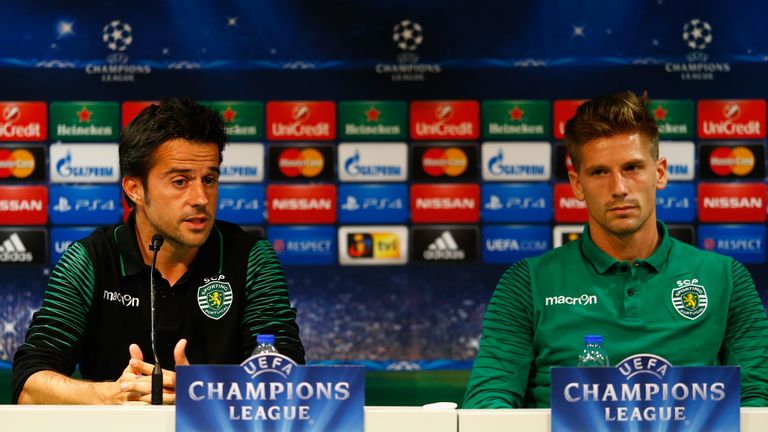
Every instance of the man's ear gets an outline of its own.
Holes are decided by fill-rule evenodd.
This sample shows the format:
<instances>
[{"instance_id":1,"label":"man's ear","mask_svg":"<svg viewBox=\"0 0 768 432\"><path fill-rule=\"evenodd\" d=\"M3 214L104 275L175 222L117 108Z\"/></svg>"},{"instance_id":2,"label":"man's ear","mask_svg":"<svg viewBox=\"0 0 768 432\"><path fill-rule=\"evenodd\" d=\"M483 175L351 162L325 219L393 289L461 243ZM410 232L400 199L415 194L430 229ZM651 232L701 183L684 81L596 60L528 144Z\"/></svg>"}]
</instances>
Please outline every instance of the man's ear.
<instances>
[{"instance_id":1,"label":"man's ear","mask_svg":"<svg viewBox=\"0 0 768 432\"><path fill-rule=\"evenodd\" d=\"M575 197L580 201L584 201L585 198L582 190L582 186L580 182L579 176L577 172L573 170L569 170L568 173L569 180Z\"/></svg>"},{"instance_id":2,"label":"man's ear","mask_svg":"<svg viewBox=\"0 0 768 432\"><path fill-rule=\"evenodd\" d=\"M136 204L144 204L144 190L143 186L141 182L137 177L126 176L122 178L122 186L123 190L128 197Z\"/></svg>"},{"instance_id":3,"label":"man's ear","mask_svg":"<svg viewBox=\"0 0 768 432\"><path fill-rule=\"evenodd\" d=\"M656 174L657 172L656 189L661 190L665 188L669 179L667 170L668 166L668 162L665 156L660 156L656 164Z\"/></svg>"}]
</instances>

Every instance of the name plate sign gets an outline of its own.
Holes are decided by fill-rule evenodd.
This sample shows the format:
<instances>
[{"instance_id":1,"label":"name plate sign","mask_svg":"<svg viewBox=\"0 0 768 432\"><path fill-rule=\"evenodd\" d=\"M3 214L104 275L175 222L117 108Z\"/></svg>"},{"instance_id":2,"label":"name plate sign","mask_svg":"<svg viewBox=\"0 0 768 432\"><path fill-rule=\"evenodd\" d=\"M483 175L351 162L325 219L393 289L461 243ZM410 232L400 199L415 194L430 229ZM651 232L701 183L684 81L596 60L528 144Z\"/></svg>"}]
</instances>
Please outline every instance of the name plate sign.
<instances>
[{"instance_id":1,"label":"name plate sign","mask_svg":"<svg viewBox=\"0 0 768 432\"><path fill-rule=\"evenodd\" d=\"M266 354L249 358L240 365L204 365L182 366L177 368L176 399L176 432L209 430L226 431L354 431L364 432L364 366L299 366L288 357L278 354Z\"/></svg>"},{"instance_id":2,"label":"name plate sign","mask_svg":"<svg viewBox=\"0 0 768 432\"><path fill-rule=\"evenodd\" d=\"M638 354L625 359L615 367L599 368L552 368L551 423L553 432L591 430L616 431L716 431L738 432L740 427L740 384L738 367L675 367L662 357L650 354Z\"/></svg>"}]
</instances>

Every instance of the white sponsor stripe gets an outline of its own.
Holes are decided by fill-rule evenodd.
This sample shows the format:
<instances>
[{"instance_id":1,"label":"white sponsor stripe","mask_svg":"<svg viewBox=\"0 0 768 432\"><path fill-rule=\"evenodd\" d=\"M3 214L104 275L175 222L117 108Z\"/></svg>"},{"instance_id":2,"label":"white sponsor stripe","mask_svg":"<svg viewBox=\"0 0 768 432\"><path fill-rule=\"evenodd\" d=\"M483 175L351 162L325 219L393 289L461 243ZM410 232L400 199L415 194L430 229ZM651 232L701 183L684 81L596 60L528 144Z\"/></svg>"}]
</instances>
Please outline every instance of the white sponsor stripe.
<instances>
[{"instance_id":1,"label":"white sponsor stripe","mask_svg":"<svg viewBox=\"0 0 768 432\"><path fill-rule=\"evenodd\" d=\"M442 239L444 240L447 245L448 248L456 250L458 249L458 246L454 239L449 231L445 231L442 235Z\"/></svg>"}]
</instances>

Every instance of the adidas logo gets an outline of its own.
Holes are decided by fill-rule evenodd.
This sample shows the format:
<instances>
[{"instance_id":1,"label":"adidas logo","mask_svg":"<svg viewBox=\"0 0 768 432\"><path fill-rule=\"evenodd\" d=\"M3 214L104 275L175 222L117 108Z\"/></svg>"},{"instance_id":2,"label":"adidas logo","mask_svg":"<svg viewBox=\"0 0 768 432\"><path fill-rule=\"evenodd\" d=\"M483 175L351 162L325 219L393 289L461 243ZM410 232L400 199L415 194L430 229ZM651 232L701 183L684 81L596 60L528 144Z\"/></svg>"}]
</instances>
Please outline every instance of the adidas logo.
<instances>
[{"instance_id":1,"label":"adidas logo","mask_svg":"<svg viewBox=\"0 0 768 432\"><path fill-rule=\"evenodd\" d=\"M455 240L450 231L445 231L431 243L423 253L424 260L464 260L466 256L465 251L459 248Z\"/></svg>"},{"instance_id":2,"label":"adidas logo","mask_svg":"<svg viewBox=\"0 0 768 432\"><path fill-rule=\"evenodd\" d=\"M25 263L34 261L32 253L27 251L27 249L21 240L21 239L17 233L12 233L8 239L4 240L0 247L0 262L5 263Z\"/></svg>"}]
</instances>

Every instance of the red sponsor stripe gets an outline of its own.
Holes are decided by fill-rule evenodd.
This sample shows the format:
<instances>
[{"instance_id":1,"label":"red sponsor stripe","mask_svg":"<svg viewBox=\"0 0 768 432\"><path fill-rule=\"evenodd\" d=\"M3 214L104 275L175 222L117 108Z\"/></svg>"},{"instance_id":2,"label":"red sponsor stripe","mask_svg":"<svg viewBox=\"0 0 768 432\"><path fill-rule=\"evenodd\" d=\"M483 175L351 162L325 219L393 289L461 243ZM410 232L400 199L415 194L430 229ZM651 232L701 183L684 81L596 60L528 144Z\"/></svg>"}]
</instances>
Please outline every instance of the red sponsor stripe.
<instances>
[{"instance_id":1,"label":"red sponsor stripe","mask_svg":"<svg viewBox=\"0 0 768 432\"><path fill-rule=\"evenodd\" d=\"M410 134L413 139L424 140L473 140L479 137L479 103L475 101L413 101L410 106Z\"/></svg>"},{"instance_id":2,"label":"red sponsor stripe","mask_svg":"<svg viewBox=\"0 0 768 432\"><path fill-rule=\"evenodd\" d=\"M473 223L479 221L480 209L480 188L478 184L416 184L411 186L411 218L414 223L440 223L444 222Z\"/></svg>"},{"instance_id":3,"label":"red sponsor stripe","mask_svg":"<svg viewBox=\"0 0 768 432\"><path fill-rule=\"evenodd\" d=\"M588 220L588 212L585 201L579 201L574 195L570 183L561 183L554 186L554 210L556 222L573 223L586 223Z\"/></svg>"},{"instance_id":4,"label":"red sponsor stripe","mask_svg":"<svg viewBox=\"0 0 768 432\"><path fill-rule=\"evenodd\" d=\"M267 190L267 220L273 224L331 224L336 222L337 193L335 185L268 185Z\"/></svg>"},{"instance_id":5,"label":"red sponsor stripe","mask_svg":"<svg viewBox=\"0 0 768 432\"><path fill-rule=\"evenodd\" d=\"M47 106L45 102L21 102L10 101L6 102L0 102L0 141L7 142L24 142L43 141L47 139Z\"/></svg>"},{"instance_id":6,"label":"red sponsor stripe","mask_svg":"<svg viewBox=\"0 0 768 432\"><path fill-rule=\"evenodd\" d=\"M700 100L697 105L697 126L698 136L705 139L760 138L766 138L766 101L759 99L737 99L733 100Z\"/></svg>"},{"instance_id":7,"label":"red sponsor stripe","mask_svg":"<svg viewBox=\"0 0 768 432\"><path fill-rule=\"evenodd\" d=\"M580 99L578 100L555 100L553 106L553 132L555 139L564 139L565 135L565 126L568 120L570 120L576 113L577 109L582 103L586 101L585 99Z\"/></svg>"},{"instance_id":8,"label":"red sponsor stripe","mask_svg":"<svg viewBox=\"0 0 768 432\"><path fill-rule=\"evenodd\" d=\"M144 108L158 102L156 101L127 101L123 102L121 110L121 116L122 128L125 128Z\"/></svg>"},{"instance_id":9,"label":"red sponsor stripe","mask_svg":"<svg viewBox=\"0 0 768 432\"><path fill-rule=\"evenodd\" d=\"M44 186L2 186L0 189L0 225L43 225L47 223L48 219L48 188Z\"/></svg>"},{"instance_id":10,"label":"red sponsor stripe","mask_svg":"<svg viewBox=\"0 0 768 432\"><path fill-rule=\"evenodd\" d=\"M336 136L336 114L335 103L330 101L271 101L266 104L266 123L267 139L271 141L299 140L316 141L334 140Z\"/></svg>"},{"instance_id":11,"label":"red sponsor stripe","mask_svg":"<svg viewBox=\"0 0 768 432\"><path fill-rule=\"evenodd\" d=\"M698 213L699 221L704 222L766 222L766 184L762 183L699 183L698 188Z\"/></svg>"}]
</instances>

